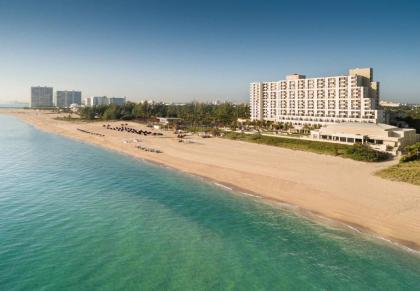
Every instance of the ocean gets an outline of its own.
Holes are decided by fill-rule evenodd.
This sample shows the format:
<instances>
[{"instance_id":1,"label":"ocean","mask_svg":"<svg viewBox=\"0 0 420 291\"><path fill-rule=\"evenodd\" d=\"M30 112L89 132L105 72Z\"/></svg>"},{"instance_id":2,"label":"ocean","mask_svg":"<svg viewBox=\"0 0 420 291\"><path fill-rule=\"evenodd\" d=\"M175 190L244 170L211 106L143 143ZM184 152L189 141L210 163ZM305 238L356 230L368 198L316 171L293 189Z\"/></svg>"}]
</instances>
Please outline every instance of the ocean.
<instances>
[{"instance_id":1,"label":"ocean","mask_svg":"<svg viewBox=\"0 0 420 291\"><path fill-rule=\"evenodd\" d=\"M40 131L12 116L0 115L0 290L420 290L420 255L364 234L342 228L320 224L302 216L291 209L223 188L214 183L157 165L138 160L90 145Z\"/></svg>"}]
</instances>

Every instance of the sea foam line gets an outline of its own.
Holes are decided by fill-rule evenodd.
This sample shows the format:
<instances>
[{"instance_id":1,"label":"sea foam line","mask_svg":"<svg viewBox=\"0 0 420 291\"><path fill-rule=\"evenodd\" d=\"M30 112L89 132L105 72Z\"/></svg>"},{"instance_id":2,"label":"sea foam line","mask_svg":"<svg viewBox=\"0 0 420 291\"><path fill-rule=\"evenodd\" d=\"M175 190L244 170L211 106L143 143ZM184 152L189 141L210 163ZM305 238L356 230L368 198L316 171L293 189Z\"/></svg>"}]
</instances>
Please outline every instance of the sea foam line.
<instances>
[{"instance_id":1,"label":"sea foam line","mask_svg":"<svg viewBox=\"0 0 420 291\"><path fill-rule=\"evenodd\" d=\"M256 195L244 192L239 192L244 195L253 197L258 198L263 198L260 196Z\"/></svg>"},{"instance_id":2,"label":"sea foam line","mask_svg":"<svg viewBox=\"0 0 420 291\"><path fill-rule=\"evenodd\" d=\"M225 185L215 182L214 183L214 184L225 189L227 189L233 191L233 189Z\"/></svg>"},{"instance_id":3,"label":"sea foam line","mask_svg":"<svg viewBox=\"0 0 420 291\"><path fill-rule=\"evenodd\" d=\"M345 226L354 231L358 233L361 233L361 231L357 228L347 224L345 224Z\"/></svg>"},{"instance_id":4,"label":"sea foam line","mask_svg":"<svg viewBox=\"0 0 420 291\"><path fill-rule=\"evenodd\" d=\"M390 244L407 251L413 253L417 255L420 255L420 251L409 247L394 241L378 235L372 235L376 238L385 241L385 242Z\"/></svg>"}]
</instances>

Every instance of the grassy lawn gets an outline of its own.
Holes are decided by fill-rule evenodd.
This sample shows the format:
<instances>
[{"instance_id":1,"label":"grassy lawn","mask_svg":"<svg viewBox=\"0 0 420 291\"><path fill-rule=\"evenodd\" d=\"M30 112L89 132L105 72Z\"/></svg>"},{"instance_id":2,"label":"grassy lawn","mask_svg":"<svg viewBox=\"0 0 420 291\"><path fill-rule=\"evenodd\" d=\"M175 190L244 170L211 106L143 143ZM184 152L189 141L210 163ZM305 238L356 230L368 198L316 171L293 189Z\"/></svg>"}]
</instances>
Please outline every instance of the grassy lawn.
<instances>
[{"instance_id":1,"label":"grassy lawn","mask_svg":"<svg viewBox=\"0 0 420 291\"><path fill-rule=\"evenodd\" d=\"M342 144L338 144L325 142L304 140L280 137L262 136L264 135L253 134L253 135L229 132L222 137L234 140L238 140L256 143L281 147L296 150L307 151L322 154L337 156L363 161L376 162L386 160L390 158L388 154L376 151L364 146L356 145L355 146Z\"/></svg>"},{"instance_id":2,"label":"grassy lawn","mask_svg":"<svg viewBox=\"0 0 420 291\"><path fill-rule=\"evenodd\" d=\"M409 162L401 163L382 170L375 174L379 176L391 180L405 182L420 186L420 160L416 160L418 161L413 161Z\"/></svg>"}]
</instances>

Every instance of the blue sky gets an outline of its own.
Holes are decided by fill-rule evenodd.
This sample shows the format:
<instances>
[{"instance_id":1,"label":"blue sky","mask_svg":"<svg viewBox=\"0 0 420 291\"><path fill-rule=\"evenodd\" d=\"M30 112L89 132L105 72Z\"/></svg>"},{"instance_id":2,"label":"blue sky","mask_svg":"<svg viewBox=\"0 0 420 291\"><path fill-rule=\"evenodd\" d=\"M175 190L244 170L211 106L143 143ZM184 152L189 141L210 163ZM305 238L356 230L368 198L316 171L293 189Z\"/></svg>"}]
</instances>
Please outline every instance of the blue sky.
<instances>
[{"instance_id":1,"label":"blue sky","mask_svg":"<svg viewBox=\"0 0 420 291\"><path fill-rule=\"evenodd\" d=\"M345 74L348 68L372 66L375 79L381 82L381 99L420 103L420 1L227 1L58 1L38 1L0 0L0 101L29 100L29 86L34 85L50 85L57 89L81 89L84 97L92 95L126 96L131 100L151 99L167 101L212 100L247 100L249 81L282 80L285 74L298 73L314 76Z\"/></svg>"}]
</instances>

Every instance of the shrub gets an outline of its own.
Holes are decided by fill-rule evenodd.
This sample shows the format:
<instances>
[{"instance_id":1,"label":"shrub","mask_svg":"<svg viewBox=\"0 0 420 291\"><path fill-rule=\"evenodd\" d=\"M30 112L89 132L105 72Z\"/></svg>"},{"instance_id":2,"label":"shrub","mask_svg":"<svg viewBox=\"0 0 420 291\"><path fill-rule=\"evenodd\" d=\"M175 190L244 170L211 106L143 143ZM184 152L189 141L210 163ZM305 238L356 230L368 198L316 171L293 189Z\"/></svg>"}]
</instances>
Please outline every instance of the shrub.
<instances>
[{"instance_id":1,"label":"shrub","mask_svg":"<svg viewBox=\"0 0 420 291\"><path fill-rule=\"evenodd\" d=\"M401 158L400 161L401 162L408 162L420 159L420 142L417 143L410 146L407 146L404 150L406 153L406 155Z\"/></svg>"},{"instance_id":2,"label":"shrub","mask_svg":"<svg viewBox=\"0 0 420 291\"><path fill-rule=\"evenodd\" d=\"M134 118L132 114L128 113L124 114L121 118L121 120L132 120Z\"/></svg>"},{"instance_id":3,"label":"shrub","mask_svg":"<svg viewBox=\"0 0 420 291\"><path fill-rule=\"evenodd\" d=\"M355 160L364 161L375 162L387 160L391 157L389 153L377 151L373 149L366 145L360 144L355 144L346 150L346 154L350 157Z\"/></svg>"}]
</instances>

